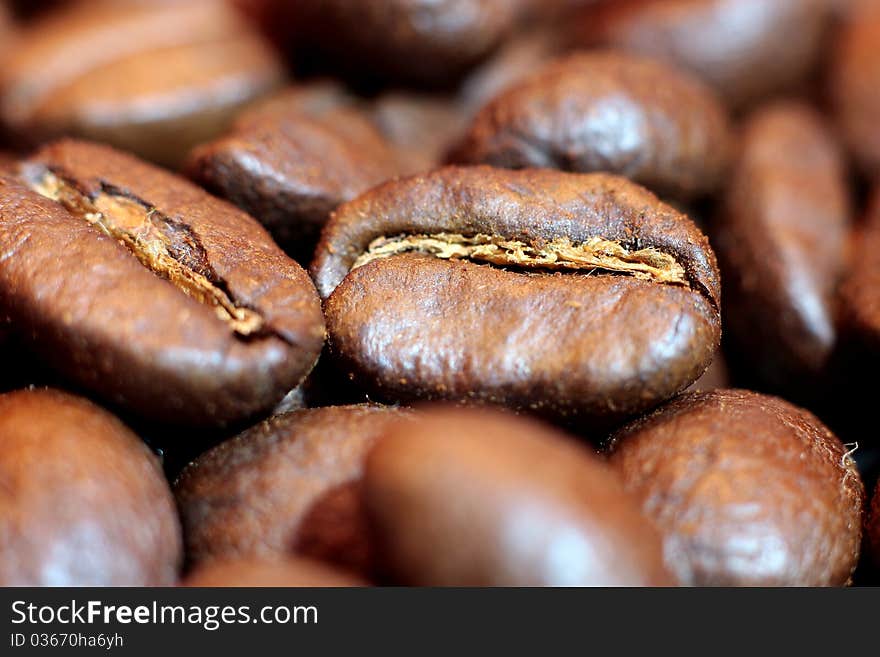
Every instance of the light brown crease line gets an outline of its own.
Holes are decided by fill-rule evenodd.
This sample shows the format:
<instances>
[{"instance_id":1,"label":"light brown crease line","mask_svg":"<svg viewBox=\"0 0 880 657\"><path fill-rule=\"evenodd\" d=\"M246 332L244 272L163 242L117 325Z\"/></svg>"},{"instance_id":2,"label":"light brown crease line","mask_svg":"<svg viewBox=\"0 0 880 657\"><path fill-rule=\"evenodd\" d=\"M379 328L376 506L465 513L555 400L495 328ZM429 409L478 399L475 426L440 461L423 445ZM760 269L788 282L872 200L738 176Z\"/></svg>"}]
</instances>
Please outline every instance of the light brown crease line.
<instances>
[{"instance_id":1,"label":"light brown crease line","mask_svg":"<svg viewBox=\"0 0 880 657\"><path fill-rule=\"evenodd\" d=\"M117 195L101 193L93 200L65 183L51 172L47 172L37 182L31 182L32 189L44 196L62 204L73 214L80 217L125 246L147 269L168 280L186 295L214 309L218 317L229 325L235 333L246 337L261 331L265 323L259 314L250 309L238 307L226 293L215 285L204 275L189 268L174 258L170 251L171 239L161 231L150 218L154 211L132 199Z\"/></svg>"},{"instance_id":2,"label":"light brown crease line","mask_svg":"<svg viewBox=\"0 0 880 657\"><path fill-rule=\"evenodd\" d=\"M599 270L631 276L640 279L664 284L689 286L685 268L670 254L651 248L630 251L618 242L595 237L581 243L575 243L564 237L544 242L539 247L520 241L482 234L468 236L452 233L439 233L430 235L404 235L393 237L380 237L372 241L367 250L355 261L352 270L373 261L408 252L422 253L443 259L460 259L501 266L557 271L586 271Z\"/></svg>"}]
</instances>

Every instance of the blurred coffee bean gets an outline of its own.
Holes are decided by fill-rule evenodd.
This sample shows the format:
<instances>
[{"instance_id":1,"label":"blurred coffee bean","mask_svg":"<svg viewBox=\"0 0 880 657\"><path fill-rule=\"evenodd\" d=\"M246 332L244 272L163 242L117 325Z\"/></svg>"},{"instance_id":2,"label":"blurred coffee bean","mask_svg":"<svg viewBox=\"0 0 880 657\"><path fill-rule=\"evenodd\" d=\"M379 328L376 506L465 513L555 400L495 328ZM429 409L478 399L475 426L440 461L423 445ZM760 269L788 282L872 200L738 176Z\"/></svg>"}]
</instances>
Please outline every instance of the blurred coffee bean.
<instances>
[{"instance_id":1,"label":"blurred coffee bean","mask_svg":"<svg viewBox=\"0 0 880 657\"><path fill-rule=\"evenodd\" d=\"M685 585L732 586L840 586L848 583L858 560L865 490L847 448L813 415L778 398L737 390L683 395L666 406L615 434L611 461L622 475L626 489L640 498L643 512L657 524L663 536L666 564Z\"/></svg>"},{"instance_id":2,"label":"blurred coffee bean","mask_svg":"<svg viewBox=\"0 0 880 657\"><path fill-rule=\"evenodd\" d=\"M732 106L740 107L774 94L794 88L808 78L817 64L829 15L825 0L615 0L587 7L572 23L573 43L576 47L605 46L634 52L665 61L696 74L709 84Z\"/></svg>"},{"instance_id":3,"label":"blurred coffee bean","mask_svg":"<svg viewBox=\"0 0 880 657\"><path fill-rule=\"evenodd\" d=\"M529 0L383 0L298 0L293 3L276 0L276 31L286 32L286 40L297 48L312 50L311 55L325 58L324 65L355 77L397 81L419 85L444 85L454 81L491 53L514 28Z\"/></svg>"},{"instance_id":4,"label":"blurred coffee bean","mask_svg":"<svg viewBox=\"0 0 880 657\"><path fill-rule=\"evenodd\" d=\"M315 112L307 112L300 108L294 90L290 111L280 111L281 100L274 100L269 109L246 113L229 134L195 149L189 158L185 168L189 176L213 192L231 201L257 218L268 228L280 245L304 263L310 260L321 229L334 207L398 173L398 166L395 151L369 119L355 107L343 105Z\"/></svg>"},{"instance_id":5,"label":"blurred coffee bean","mask_svg":"<svg viewBox=\"0 0 880 657\"><path fill-rule=\"evenodd\" d=\"M432 586L660 586L674 583L662 563L661 544L655 529L640 514L634 499L625 494L618 478L599 458L570 438L536 422L496 412L448 409L434 411L388 428L368 457L364 482L365 499L385 568L397 583Z\"/></svg>"},{"instance_id":6,"label":"blurred coffee bean","mask_svg":"<svg viewBox=\"0 0 880 657\"><path fill-rule=\"evenodd\" d=\"M300 558L291 558L283 560L259 560L255 559L219 560L200 567L185 578L183 585L190 587L220 587L297 588L304 587L313 588L364 586L365 582L353 576L318 562Z\"/></svg>"},{"instance_id":7,"label":"blurred coffee bean","mask_svg":"<svg viewBox=\"0 0 880 657\"><path fill-rule=\"evenodd\" d=\"M164 164L175 166L193 145L218 135L243 105L278 85L285 76L279 60L262 38L252 31L237 12L217 0L201 0L194 2L119 4L101 1L78 4L49 13L28 25L0 70L0 118L9 132L25 144L34 144L65 134L103 141Z\"/></svg>"},{"instance_id":8,"label":"blurred coffee bean","mask_svg":"<svg viewBox=\"0 0 880 657\"><path fill-rule=\"evenodd\" d=\"M818 388L835 344L835 294L845 267L850 220L846 174L840 149L821 117L811 107L798 103L777 103L758 110L743 125L739 151L712 234L712 244L718 255L722 273L726 336L736 341L738 369L748 370L761 386L802 397L822 394Z\"/></svg>"},{"instance_id":9,"label":"blurred coffee bean","mask_svg":"<svg viewBox=\"0 0 880 657\"><path fill-rule=\"evenodd\" d=\"M171 493L153 454L115 417L87 401L52 390L27 390L0 395L0 481L0 584L6 586L167 586L175 583L182 558L180 529Z\"/></svg>"},{"instance_id":10,"label":"blurred coffee bean","mask_svg":"<svg viewBox=\"0 0 880 657\"><path fill-rule=\"evenodd\" d=\"M713 93L699 81L668 66L634 56L606 52L579 53L556 60L506 90L478 113L461 145L454 151L453 160L468 163L483 163L509 168L546 167L579 172L606 171L626 176L660 195L685 200L712 192L720 184L726 163L729 127L726 115Z\"/></svg>"},{"instance_id":11,"label":"blurred coffee bean","mask_svg":"<svg viewBox=\"0 0 880 657\"><path fill-rule=\"evenodd\" d=\"M25 165L22 178L0 177L0 308L9 325L47 365L114 404L154 421L193 426L225 426L267 411L306 376L319 356L325 331L318 296L305 271L281 252L255 220L180 178L107 147L74 141L63 141L43 148Z\"/></svg>"},{"instance_id":12,"label":"blurred coffee bean","mask_svg":"<svg viewBox=\"0 0 880 657\"><path fill-rule=\"evenodd\" d=\"M359 572L371 573L375 557L365 521L359 489L365 455L389 421L405 416L403 411L394 408L363 405L304 410L274 417L203 454L184 470L174 486L182 520L189 564L196 565L218 558L275 557L296 553L336 563Z\"/></svg>"},{"instance_id":13,"label":"blurred coffee bean","mask_svg":"<svg viewBox=\"0 0 880 657\"><path fill-rule=\"evenodd\" d=\"M876 118L880 115L880 2L868 2L858 6L848 17L837 36L830 76L830 88L839 127L850 151L864 175L873 181L880 173L880 127Z\"/></svg>"}]
</instances>

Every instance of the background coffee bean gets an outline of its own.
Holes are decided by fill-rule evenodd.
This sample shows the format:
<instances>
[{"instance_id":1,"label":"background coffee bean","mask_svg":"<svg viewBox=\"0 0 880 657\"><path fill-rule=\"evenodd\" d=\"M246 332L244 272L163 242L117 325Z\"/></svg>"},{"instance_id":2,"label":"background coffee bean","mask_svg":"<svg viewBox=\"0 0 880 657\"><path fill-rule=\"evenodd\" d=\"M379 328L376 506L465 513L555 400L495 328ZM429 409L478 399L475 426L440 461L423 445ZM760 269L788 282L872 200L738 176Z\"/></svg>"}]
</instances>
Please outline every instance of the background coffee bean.
<instances>
[{"instance_id":1,"label":"background coffee bean","mask_svg":"<svg viewBox=\"0 0 880 657\"><path fill-rule=\"evenodd\" d=\"M846 263L849 222L849 201L842 153L820 116L808 106L797 103L779 103L759 109L743 126L739 154L724 196L723 207L712 232L712 243L718 254L723 273L726 336L734 338L740 356L732 360L741 369L752 369L759 385L801 397L821 395L819 384L835 344L835 293Z\"/></svg>"},{"instance_id":2,"label":"background coffee bean","mask_svg":"<svg viewBox=\"0 0 880 657\"><path fill-rule=\"evenodd\" d=\"M395 152L373 124L355 108L340 107L318 113L307 113L294 107L291 111L274 113L261 119L247 117L228 135L197 148L190 156L186 169L191 178L255 216L271 231L276 240L292 254L306 263L311 258L320 228L336 206L397 173L398 169Z\"/></svg>"},{"instance_id":3,"label":"background coffee bean","mask_svg":"<svg viewBox=\"0 0 880 657\"><path fill-rule=\"evenodd\" d=\"M366 583L342 571L336 570L322 563L299 558L292 558L285 560L244 560L216 561L199 568L184 580L184 585L191 587L336 587L362 586Z\"/></svg>"},{"instance_id":4,"label":"background coffee bean","mask_svg":"<svg viewBox=\"0 0 880 657\"><path fill-rule=\"evenodd\" d=\"M282 65L265 41L244 23L240 15L221 1L205 0L193 2L124 3L86 2L57 9L28 26L0 69L0 118L12 136L28 145L66 134L106 142L164 164L176 165L193 145L219 134L242 106L281 83L284 76Z\"/></svg>"},{"instance_id":5,"label":"background coffee bean","mask_svg":"<svg viewBox=\"0 0 880 657\"><path fill-rule=\"evenodd\" d=\"M391 425L368 457L364 484L366 503L385 565L399 583L431 586L668 585L674 582L663 567L659 538L654 528L639 514L634 501L625 494L617 477L594 455L565 436L531 421L489 411L441 410L419 417L416 422Z\"/></svg>"},{"instance_id":6,"label":"background coffee bean","mask_svg":"<svg viewBox=\"0 0 880 657\"><path fill-rule=\"evenodd\" d=\"M395 408L361 405L304 410L274 417L203 454L183 471L174 488L183 523L188 559L193 566L215 559L249 556L277 557L296 552L370 574L375 557L363 513L359 488L365 454L388 422L405 414Z\"/></svg>"},{"instance_id":7,"label":"background coffee bean","mask_svg":"<svg viewBox=\"0 0 880 657\"><path fill-rule=\"evenodd\" d=\"M179 178L109 148L67 140L45 148L30 161L24 181L0 178L0 248L11 256L0 261L0 305L14 329L42 359L74 381L118 405L155 420L186 425L225 425L270 409L311 370L321 350L324 331L317 295L305 272L283 254L255 220Z\"/></svg>"},{"instance_id":8,"label":"background coffee bean","mask_svg":"<svg viewBox=\"0 0 880 657\"><path fill-rule=\"evenodd\" d=\"M182 557L180 530L171 494L154 456L122 423L105 411L84 400L52 390L27 390L0 395L0 478L5 483L0 490L0 583L4 586L140 586L171 585L176 581Z\"/></svg>"},{"instance_id":9,"label":"background coffee bean","mask_svg":"<svg viewBox=\"0 0 880 657\"><path fill-rule=\"evenodd\" d=\"M704 372L719 342L718 280L714 257L706 239L689 220L638 186L615 176L566 174L547 170L508 171L483 167L448 167L427 175L388 182L338 209L326 228L311 271L325 302L331 353L356 382L388 400L447 399L504 404L593 427L648 408L684 389Z\"/></svg>"},{"instance_id":10,"label":"background coffee bean","mask_svg":"<svg viewBox=\"0 0 880 657\"><path fill-rule=\"evenodd\" d=\"M876 83L880 76L880 3L863 2L848 16L836 41L830 80L830 87L839 126L848 147L864 174L872 179L880 173L880 131L876 118L880 112L880 91Z\"/></svg>"},{"instance_id":11,"label":"background coffee bean","mask_svg":"<svg viewBox=\"0 0 880 657\"><path fill-rule=\"evenodd\" d=\"M578 47L611 47L663 60L696 74L714 88L730 104L737 107L750 104L770 95L795 88L809 77L817 63L828 21L827 0L639 0L615 0L587 6L576 18L571 19L572 43Z\"/></svg>"},{"instance_id":12,"label":"background coffee bean","mask_svg":"<svg viewBox=\"0 0 880 657\"><path fill-rule=\"evenodd\" d=\"M625 488L640 499L643 512L655 522L663 534L666 563L684 585L837 586L848 583L858 560L865 490L847 448L815 416L780 399L740 390L720 390L686 395L616 433L611 461L623 477Z\"/></svg>"},{"instance_id":13,"label":"background coffee bean","mask_svg":"<svg viewBox=\"0 0 880 657\"><path fill-rule=\"evenodd\" d=\"M420 85L442 85L453 81L489 54L514 27L526 4L523 0L388 0L378 3L368 0L299 0L294 3L275 1L275 23L288 43L297 48L309 48L311 57L321 59L324 67L361 79L395 80Z\"/></svg>"},{"instance_id":14,"label":"background coffee bean","mask_svg":"<svg viewBox=\"0 0 880 657\"><path fill-rule=\"evenodd\" d=\"M545 167L581 172L604 171L623 175L664 196L687 199L714 191L726 165L728 130L727 116L712 92L699 81L671 67L647 59L610 52L586 52L555 60L500 94L478 113L464 139L451 157L456 162L485 163L508 168Z\"/></svg>"}]
</instances>

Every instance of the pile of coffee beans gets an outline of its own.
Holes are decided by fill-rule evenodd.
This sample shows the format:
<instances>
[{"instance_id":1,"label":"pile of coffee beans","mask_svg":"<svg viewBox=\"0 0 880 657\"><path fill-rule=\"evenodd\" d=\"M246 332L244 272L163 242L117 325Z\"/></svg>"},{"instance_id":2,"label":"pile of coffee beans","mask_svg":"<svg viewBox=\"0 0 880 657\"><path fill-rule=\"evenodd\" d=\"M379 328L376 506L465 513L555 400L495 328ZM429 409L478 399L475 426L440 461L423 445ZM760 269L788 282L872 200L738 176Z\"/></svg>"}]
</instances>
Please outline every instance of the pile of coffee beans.
<instances>
[{"instance_id":1,"label":"pile of coffee beans","mask_svg":"<svg viewBox=\"0 0 880 657\"><path fill-rule=\"evenodd\" d=\"M840 586L876 584L880 572L880 437L874 435L874 368L880 369L880 0L72 0L0 2L0 585L251 586Z\"/></svg>"}]
</instances>

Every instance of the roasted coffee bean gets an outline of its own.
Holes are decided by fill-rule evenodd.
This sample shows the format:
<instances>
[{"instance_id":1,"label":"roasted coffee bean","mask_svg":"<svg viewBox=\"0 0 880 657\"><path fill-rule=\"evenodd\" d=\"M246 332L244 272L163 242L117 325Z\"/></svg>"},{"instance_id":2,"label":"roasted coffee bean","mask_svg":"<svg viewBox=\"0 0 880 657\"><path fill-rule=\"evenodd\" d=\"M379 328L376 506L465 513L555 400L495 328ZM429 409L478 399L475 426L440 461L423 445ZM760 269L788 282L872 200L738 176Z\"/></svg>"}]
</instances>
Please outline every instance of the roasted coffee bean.
<instances>
[{"instance_id":1,"label":"roasted coffee bean","mask_svg":"<svg viewBox=\"0 0 880 657\"><path fill-rule=\"evenodd\" d=\"M721 265L725 304L725 327L738 347L764 387L787 392L815 387L819 376L824 372L835 343L835 293L845 266L849 224L849 204L845 170L837 144L819 115L807 106L797 103L776 103L757 111L744 125L740 150L712 238Z\"/></svg>"},{"instance_id":2,"label":"roasted coffee bean","mask_svg":"<svg viewBox=\"0 0 880 657\"><path fill-rule=\"evenodd\" d=\"M331 352L345 372L367 389L388 400L449 399L505 404L558 418L611 419L643 411L684 389L704 371L719 343L719 282L715 259L706 239L690 221L642 188L622 178L601 174L569 174L548 170L509 171L487 167L448 167L430 174L389 182L340 207L326 227L311 271L325 302Z\"/></svg>"},{"instance_id":3,"label":"roasted coffee bean","mask_svg":"<svg viewBox=\"0 0 880 657\"><path fill-rule=\"evenodd\" d=\"M286 112L283 99L274 99L270 105L245 114L231 133L196 149L191 155L185 168L189 176L213 192L231 201L261 221L291 254L307 262L311 257L321 228L334 207L398 173L397 157L393 148L368 118L356 108L342 105L328 109L319 101L315 112L293 91Z\"/></svg>"},{"instance_id":4,"label":"roasted coffee bean","mask_svg":"<svg viewBox=\"0 0 880 657\"><path fill-rule=\"evenodd\" d=\"M684 585L723 585L796 586L843 585L849 581L858 559L865 488L847 449L814 415L777 398L739 390L721 390L682 396L655 413L621 430L614 438L612 461L622 475L626 489L640 498L643 512L657 524L664 536L665 561Z\"/></svg>"},{"instance_id":5,"label":"roasted coffee bean","mask_svg":"<svg viewBox=\"0 0 880 657\"><path fill-rule=\"evenodd\" d=\"M0 177L0 309L36 353L67 377L118 405L153 420L196 425L224 425L270 409L311 370L321 349L324 331L318 298L306 272L283 254L254 219L181 179L107 147L65 140L45 148L26 164L22 179Z\"/></svg>"},{"instance_id":6,"label":"roasted coffee bean","mask_svg":"<svg viewBox=\"0 0 880 657\"><path fill-rule=\"evenodd\" d=\"M224 129L237 109L283 81L283 67L265 42L246 25L236 11L215 0L191 2L121 4L101 2L78 3L45 16L27 28L0 71L0 118L10 131L31 144L67 134L106 142L162 163L175 165L195 144L212 138Z\"/></svg>"},{"instance_id":7,"label":"roasted coffee bean","mask_svg":"<svg viewBox=\"0 0 880 657\"><path fill-rule=\"evenodd\" d=\"M732 106L743 106L777 92L794 88L808 77L816 65L828 19L827 0L654 0L615 0L588 7L570 22L574 45L578 47L607 46L664 60L697 75L709 84Z\"/></svg>"},{"instance_id":8,"label":"roasted coffee bean","mask_svg":"<svg viewBox=\"0 0 880 657\"><path fill-rule=\"evenodd\" d=\"M368 457L364 482L365 502L384 566L397 582L416 585L491 586L591 585L598 586L668 585L674 583L662 563L661 543L656 531L639 512L635 500L625 493L618 478L599 458L566 436L536 422L492 411L445 409L417 416L414 421L389 427Z\"/></svg>"},{"instance_id":9,"label":"roasted coffee bean","mask_svg":"<svg viewBox=\"0 0 880 657\"><path fill-rule=\"evenodd\" d=\"M171 493L153 454L116 418L85 400L51 390L27 390L0 395L0 546L0 586L132 586L171 585L176 581L182 557L180 529Z\"/></svg>"},{"instance_id":10,"label":"roasted coffee bean","mask_svg":"<svg viewBox=\"0 0 880 657\"><path fill-rule=\"evenodd\" d=\"M370 572L374 557L363 513L359 488L365 454L389 421L400 418L405 412L393 408L364 405L303 410L272 418L205 453L184 470L174 486L183 524L188 560L197 565L217 558L274 557L297 553L340 564L359 572Z\"/></svg>"},{"instance_id":11,"label":"roasted coffee bean","mask_svg":"<svg viewBox=\"0 0 880 657\"><path fill-rule=\"evenodd\" d=\"M880 174L880 126L876 120L880 112L880 87L877 83L880 78L880 3L866 2L858 6L843 26L837 39L830 79L830 85L838 123L848 147L864 174L873 180Z\"/></svg>"},{"instance_id":12,"label":"roasted coffee bean","mask_svg":"<svg viewBox=\"0 0 880 657\"><path fill-rule=\"evenodd\" d=\"M293 3L275 0L281 15L276 21L295 28L288 38L319 51L334 62L336 68L350 73L419 84L445 84L457 78L489 54L513 28L522 13L526 0L386 0L377 3L373 0L299 0Z\"/></svg>"},{"instance_id":13,"label":"roasted coffee bean","mask_svg":"<svg viewBox=\"0 0 880 657\"><path fill-rule=\"evenodd\" d=\"M866 357L872 360L880 359L880 185L874 191L863 221L858 225L853 238L853 257L840 292L841 314L841 339L849 351L857 353L862 366Z\"/></svg>"},{"instance_id":14,"label":"roasted coffee bean","mask_svg":"<svg viewBox=\"0 0 880 657\"><path fill-rule=\"evenodd\" d=\"M184 580L184 585L191 587L256 587L260 588L343 587L364 586L365 582L353 576L318 562L300 558L291 558L286 560L224 560L216 561L200 567Z\"/></svg>"},{"instance_id":15,"label":"roasted coffee bean","mask_svg":"<svg viewBox=\"0 0 880 657\"><path fill-rule=\"evenodd\" d=\"M725 112L711 91L696 80L666 65L633 56L604 52L576 54L554 61L508 89L478 113L462 143L453 154L454 161L518 168L533 166L581 172L602 171L621 174L664 196L687 199L713 191L720 181L726 161L729 126Z\"/></svg>"}]
</instances>

